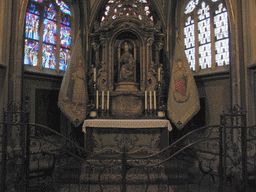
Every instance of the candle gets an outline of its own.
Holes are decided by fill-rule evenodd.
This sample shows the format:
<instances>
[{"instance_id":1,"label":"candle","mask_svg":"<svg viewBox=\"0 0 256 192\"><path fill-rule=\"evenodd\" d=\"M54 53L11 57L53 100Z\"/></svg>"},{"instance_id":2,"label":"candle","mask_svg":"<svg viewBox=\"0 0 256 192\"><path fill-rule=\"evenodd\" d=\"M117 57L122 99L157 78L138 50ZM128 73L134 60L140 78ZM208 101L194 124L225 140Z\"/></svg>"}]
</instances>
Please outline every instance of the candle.
<instances>
[{"instance_id":1,"label":"candle","mask_svg":"<svg viewBox=\"0 0 256 192\"><path fill-rule=\"evenodd\" d=\"M107 91L107 111L109 108L109 91Z\"/></svg>"},{"instance_id":2,"label":"candle","mask_svg":"<svg viewBox=\"0 0 256 192\"><path fill-rule=\"evenodd\" d=\"M102 91L102 109L104 109L104 91Z\"/></svg>"},{"instance_id":3,"label":"candle","mask_svg":"<svg viewBox=\"0 0 256 192\"><path fill-rule=\"evenodd\" d=\"M98 89L96 92L96 109L98 109Z\"/></svg>"},{"instance_id":4,"label":"candle","mask_svg":"<svg viewBox=\"0 0 256 192\"><path fill-rule=\"evenodd\" d=\"M96 82L96 68L94 68L94 82Z\"/></svg>"},{"instance_id":5,"label":"candle","mask_svg":"<svg viewBox=\"0 0 256 192\"><path fill-rule=\"evenodd\" d=\"M152 108L152 91L150 91L150 111Z\"/></svg>"},{"instance_id":6,"label":"candle","mask_svg":"<svg viewBox=\"0 0 256 192\"><path fill-rule=\"evenodd\" d=\"M160 76L161 70L160 66L158 69L158 81L162 80L161 79Z\"/></svg>"},{"instance_id":7,"label":"candle","mask_svg":"<svg viewBox=\"0 0 256 192\"><path fill-rule=\"evenodd\" d=\"M154 91L154 111L156 108L156 91Z\"/></svg>"},{"instance_id":8,"label":"candle","mask_svg":"<svg viewBox=\"0 0 256 192\"><path fill-rule=\"evenodd\" d=\"M147 91L145 91L145 110L147 110Z\"/></svg>"}]
</instances>

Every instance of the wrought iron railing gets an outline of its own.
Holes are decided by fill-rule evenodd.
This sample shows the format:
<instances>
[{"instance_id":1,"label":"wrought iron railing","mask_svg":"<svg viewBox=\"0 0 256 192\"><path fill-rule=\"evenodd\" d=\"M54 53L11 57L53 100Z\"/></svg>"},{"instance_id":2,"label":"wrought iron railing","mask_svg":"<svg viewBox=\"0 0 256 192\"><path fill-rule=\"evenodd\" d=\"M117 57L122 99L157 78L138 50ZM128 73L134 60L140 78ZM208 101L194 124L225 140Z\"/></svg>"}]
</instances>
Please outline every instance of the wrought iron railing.
<instances>
[{"instance_id":1,"label":"wrought iron railing","mask_svg":"<svg viewBox=\"0 0 256 192\"><path fill-rule=\"evenodd\" d=\"M244 191L254 187L256 168L256 126L246 127L238 123L243 121L244 116L237 121L238 117L233 110L232 113L227 114L223 113L221 117L221 125L203 127L190 132L156 154L140 157L130 152L124 147L123 151L112 154L96 154L81 147L72 140L53 130L43 125L12 121L17 113L6 113L7 120L2 124L3 136L1 165L1 191L44 191L87 191L176 191L225 191L229 190ZM8 138L15 138L7 132L13 129L12 126L19 127L21 132L18 137L23 141L15 143L8 142ZM52 133L46 135L43 132Z\"/></svg>"}]
</instances>

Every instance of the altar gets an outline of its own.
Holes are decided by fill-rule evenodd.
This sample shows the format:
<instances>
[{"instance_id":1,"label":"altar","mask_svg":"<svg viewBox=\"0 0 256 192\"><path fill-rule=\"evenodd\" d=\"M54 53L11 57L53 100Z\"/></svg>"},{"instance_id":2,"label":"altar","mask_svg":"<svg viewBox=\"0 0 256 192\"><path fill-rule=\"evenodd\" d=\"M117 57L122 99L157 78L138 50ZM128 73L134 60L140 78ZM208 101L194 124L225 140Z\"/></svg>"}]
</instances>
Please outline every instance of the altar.
<instances>
[{"instance_id":1,"label":"altar","mask_svg":"<svg viewBox=\"0 0 256 192\"><path fill-rule=\"evenodd\" d=\"M113 154L122 152L125 147L127 152L136 156L151 155L156 153L168 146L168 133L173 129L169 121L170 120L160 119L90 119L84 121L83 126L83 131L85 134L85 148L90 151L100 154Z\"/></svg>"}]
</instances>

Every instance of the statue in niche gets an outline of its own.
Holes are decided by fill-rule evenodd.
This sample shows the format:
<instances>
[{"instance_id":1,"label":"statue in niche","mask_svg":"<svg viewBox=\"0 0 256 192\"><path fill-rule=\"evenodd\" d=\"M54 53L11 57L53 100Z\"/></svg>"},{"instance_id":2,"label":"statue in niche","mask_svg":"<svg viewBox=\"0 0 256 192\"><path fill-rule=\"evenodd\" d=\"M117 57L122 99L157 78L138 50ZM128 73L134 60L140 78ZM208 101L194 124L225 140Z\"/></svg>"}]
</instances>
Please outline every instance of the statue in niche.
<instances>
[{"instance_id":1,"label":"statue in niche","mask_svg":"<svg viewBox=\"0 0 256 192\"><path fill-rule=\"evenodd\" d=\"M128 43L126 41L124 44L124 53L121 55L120 60L120 66L119 81L122 82L134 82L134 72L135 62L133 56L130 52L130 47Z\"/></svg>"}]
</instances>

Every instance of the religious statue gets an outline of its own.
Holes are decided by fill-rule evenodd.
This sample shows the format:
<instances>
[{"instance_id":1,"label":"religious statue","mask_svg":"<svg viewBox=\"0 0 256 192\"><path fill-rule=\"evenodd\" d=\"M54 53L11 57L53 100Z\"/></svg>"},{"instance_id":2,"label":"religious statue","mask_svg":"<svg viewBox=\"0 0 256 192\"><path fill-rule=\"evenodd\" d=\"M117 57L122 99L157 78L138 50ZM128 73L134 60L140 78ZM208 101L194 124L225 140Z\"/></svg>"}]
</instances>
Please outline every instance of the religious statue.
<instances>
[{"instance_id":1,"label":"religious statue","mask_svg":"<svg viewBox=\"0 0 256 192\"><path fill-rule=\"evenodd\" d=\"M129 51L129 46L127 42L125 42L124 47L124 52L121 56L120 59L120 71L119 78L120 82L133 82L134 80L134 68L135 62L133 56Z\"/></svg>"}]
</instances>

